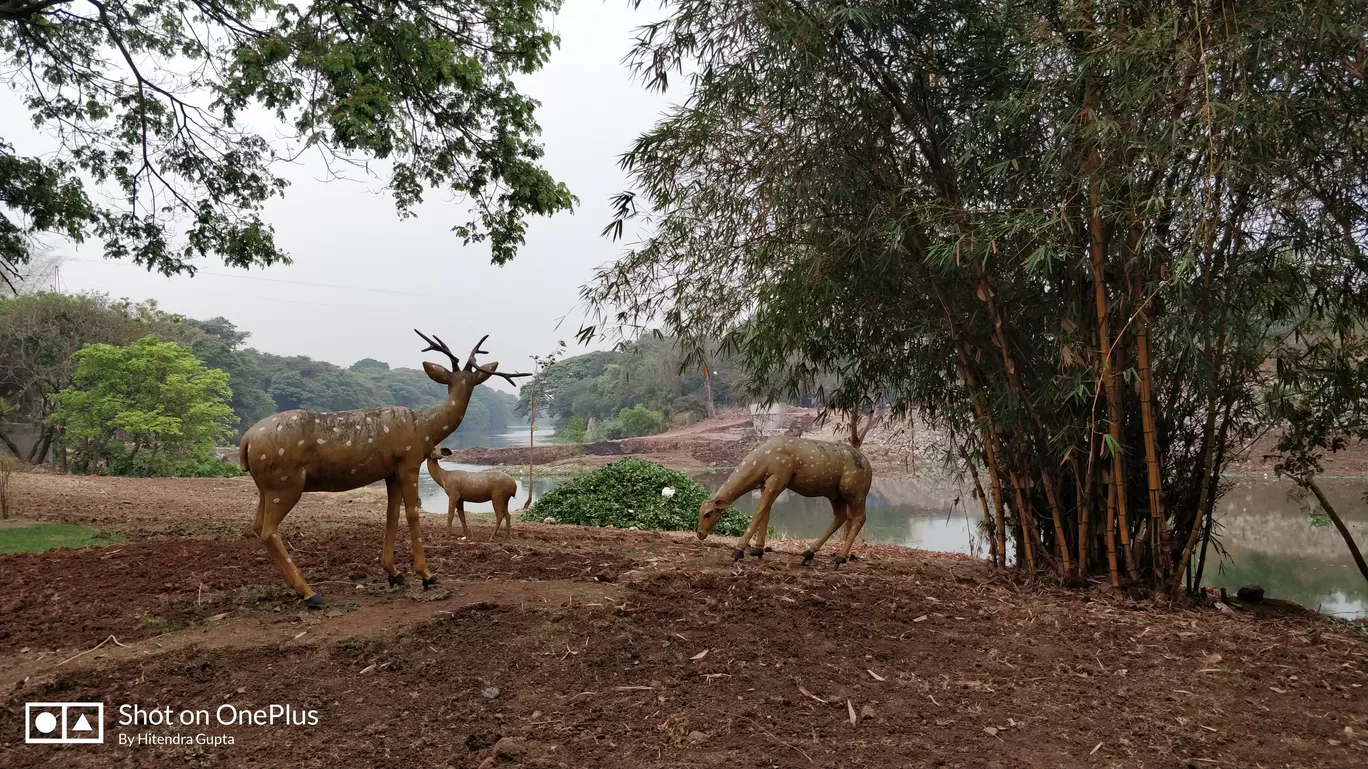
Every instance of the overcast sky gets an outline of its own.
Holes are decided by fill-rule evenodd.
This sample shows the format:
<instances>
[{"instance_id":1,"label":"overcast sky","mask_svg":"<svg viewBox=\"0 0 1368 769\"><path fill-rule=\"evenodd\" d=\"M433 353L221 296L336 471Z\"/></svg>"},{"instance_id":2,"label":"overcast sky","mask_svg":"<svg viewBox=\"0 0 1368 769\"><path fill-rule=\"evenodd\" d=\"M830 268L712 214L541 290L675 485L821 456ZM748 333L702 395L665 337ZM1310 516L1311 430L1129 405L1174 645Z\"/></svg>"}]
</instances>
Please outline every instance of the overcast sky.
<instances>
[{"instance_id":1,"label":"overcast sky","mask_svg":"<svg viewBox=\"0 0 1368 769\"><path fill-rule=\"evenodd\" d=\"M465 210L432 193L415 218L400 222L381 181L321 183L316 169L288 167L283 174L292 182L284 197L268 204L267 218L294 264L244 271L207 261L198 276L166 278L130 264L104 260L98 244L59 247L70 254L59 275L64 292L100 291L134 300L156 299L164 309L198 318L224 316L251 334L248 344L268 353L308 356L345 366L367 357L414 368L424 359L414 328L439 335L462 357L483 334L489 334L484 361L498 360L502 370L531 371L530 355L550 353L561 338L581 353L573 338L583 316L577 293L597 266L613 259L623 247L598 234L611 218L609 197L627 187L616 161L635 136L652 125L673 98L643 90L620 62L630 47L632 30L662 14L653 3L631 11L624 0L569 0L553 24L562 41L545 69L528 79L525 91L538 100L546 167L581 200L575 212L530 220L527 242L515 260L502 268L490 265L486 247L463 247L450 228L467 220ZM22 154L42 151L14 94L0 95L0 131ZM490 385L512 389L497 377Z\"/></svg>"}]
</instances>

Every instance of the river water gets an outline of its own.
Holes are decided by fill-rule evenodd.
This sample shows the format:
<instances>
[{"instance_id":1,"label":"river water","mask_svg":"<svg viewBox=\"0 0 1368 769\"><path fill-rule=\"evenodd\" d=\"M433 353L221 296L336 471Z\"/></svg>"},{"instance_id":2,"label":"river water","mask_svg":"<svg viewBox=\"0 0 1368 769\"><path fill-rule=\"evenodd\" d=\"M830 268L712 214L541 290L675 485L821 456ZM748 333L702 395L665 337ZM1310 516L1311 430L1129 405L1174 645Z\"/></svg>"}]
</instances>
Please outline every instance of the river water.
<instances>
[{"instance_id":1,"label":"river water","mask_svg":"<svg viewBox=\"0 0 1368 769\"><path fill-rule=\"evenodd\" d=\"M1240 477L1230 479L1235 485L1219 502L1215 517L1215 536L1225 554L1210 549L1203 582L1233 591L1246 583L1262 585L1270 597L1282 598L1348 619L1368 615L1368 584L1359 573L1339 533L1331 525L1315 526L1310 517L1311 506L1291 495L1292 485L1272 479ZM929 472L915 477L876 478L866 504L867 519L861 535L869 541L938 551L983 554L987 545L978 533L982 515L979 503L952 483ZM771 525L787 537L812 538L819 536L830 522L831 506L825 499L803 497L786 490L772 508ZM1322 488L1361 546L1368 546L1368 506L1363 497L1368 480L1324 478ZM423 471L419 491L425 511L446 513L445 494ZM482 445L515 445L528 439L526 431L484 437ZM537 476L533 490L534 499L567 479ZM728 475L719 473L698 478L710 491L719 488ZM757 501L755 492L736 501L736 508L751 513ZM526 478L520 478L515 509L526 499ZM467 505L467 512L492 512L490 503ZM446 463L455 469L478 470L491 468Z\"/></svg>"}]
</instances>

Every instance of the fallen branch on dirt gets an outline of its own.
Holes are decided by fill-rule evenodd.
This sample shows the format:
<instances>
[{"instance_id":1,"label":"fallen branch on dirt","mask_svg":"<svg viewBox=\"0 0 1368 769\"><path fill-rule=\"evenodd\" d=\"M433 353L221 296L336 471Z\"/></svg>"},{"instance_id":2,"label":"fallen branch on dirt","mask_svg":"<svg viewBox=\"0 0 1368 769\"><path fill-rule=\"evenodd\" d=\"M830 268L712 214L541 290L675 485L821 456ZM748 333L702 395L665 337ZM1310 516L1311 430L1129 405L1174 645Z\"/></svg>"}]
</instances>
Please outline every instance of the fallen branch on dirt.
<instances>
[{"instance_id":1,"label":"fallen branch on dirt","mask_svg":"<svg viewBox=\"0 0 1368 769\"><path fill-rule=\"evenodd\" d=\"M85 651L79 653L56 664L56 666L60 666L77 658L97 650L112 640L118 646L128 648L128 646L119 642L115 636L111 635L103 641L102 641L94 647Z\"/></svg>"},{"instance_id":2,"label":"fallen branch on dirt","mask_svg":"<svg viewBox=\"0 0 1368 769\"><path fill-rule=\"evenodd\" d=\"M823 699L815 695L800 684L798 686L799 691L805 696L814 700L822 704L829 704L829 701Z\"/></svg>"}]
</instances>

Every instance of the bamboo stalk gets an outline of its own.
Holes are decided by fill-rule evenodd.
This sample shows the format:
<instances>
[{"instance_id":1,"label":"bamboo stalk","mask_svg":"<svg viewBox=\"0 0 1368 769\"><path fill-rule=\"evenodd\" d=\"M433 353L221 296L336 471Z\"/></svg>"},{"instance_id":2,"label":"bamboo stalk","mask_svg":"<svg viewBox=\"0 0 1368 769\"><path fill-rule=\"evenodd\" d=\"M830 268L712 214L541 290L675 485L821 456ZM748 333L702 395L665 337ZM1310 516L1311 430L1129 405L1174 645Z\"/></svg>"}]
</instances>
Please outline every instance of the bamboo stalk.
<instances>
[{"instance_id":1,"label":"bamboo stalk","mask_svg":"<svg viewBox=\"0 0 1368 769\"><path fill-rule=\"evenodd\" d=\"M1153 398L1148 329L1149 319L1144 307L1137 308L1135 337L1137 350L1137 368L1140 381L1140 401L1144 447L1147 470L1147 486L1150 510L1150 534L1153 548L1152 559L1156 578L1161 584L1167 576L1168 560L1165 532L1164 501L1157 449L1157 434L1152 403ZM1139 280L1135 278L1132 282L1132 292L1137 302L1141 301ZM1132 253L1136 253L1140 236L1134 225L1132 229L1133 242Z\"/></svg>"},{"instance_id":2,"label":"bamboo stalk","mask_svg":"<svg viewBox=\"0 0 1368 769\"><path fill-rule=\"evenodd\" d=\"M1120 584L1118 562L1116 551L1115 529L1117 516L1116 496L1117 485L1111 482L1111 479L1104 474L1104 481L1108 488L1107 516L1104 537L1112 586L1115 593L1120 595Z\"/></svg>"},{"instance_id":3,"label":"bamboo stalk","mask_svg":"<svg viewBox=\"0 0 1368 769\"><path fill-rule=\"evenodd\" d=\"M1066 539L1062 515L1048 469L1042 467L1041 474L1043 485L1051 511L1056 532L1058 551L1061 562L1061 574L1067 574L1071 569L1071 561Z\"/></svg>"},{"instance_id":4,"label":"bamboo stalk","mask_svg":"<svg viewBox=\"0 0 1368 769\"><path fill-rule=\"evenodd\" d=\"M1202 483L1200 489L1198 510L1177 568L1172 575L1171 589L1176 591L1178 581L1186 568L1201 532L1207 505L1211 492L1212 478L1215 455L1215 448L1212 444L1214 437L1216 414L1215 404L1209 402L1207 419L1204 428L1204 459Z\"/></svg>"},{"instance_id":5,"label":"bamboo stalk","mask_svg":"<svg viewBox=\"0 0 1368 769\"><path fill-rule=\"evenodd\" d=\"M973 480L977 496L983 509L984 518L988 525L988 536L990 552L990 561L996 565L998 560L998 550L996 534L998 526L989 509L987 498L979 478L975 464L970 459L966 450L961 445L960 453L966 464Z\"/></svg>"},{"instance_id":6,"label":"bamboo stalk","mask_svg":"<svg viewBox=\"0 0 1368 769\"><path fill-rule=\"evenodd\" d=\"M1101 374L1107 395L1112 459L1111 484L1118 489L1109 505L1109 517L1114 512L1119 522L1121 546L1125 557L1128 576L1132 580L1138 580L1138 571L1131 556L1125 486L1124 467L1120 451L1121 441L1121 423L1120 390L1112 364L1112 346L1108 318L1108 303L1104 284L1103 259L1103 241L1104 233L1100 213L1101 196L1099 184L1095 178L1090 186L1091 213L1090 218L1090 246L1102 368Z\"/></svg>"},{"instance_id":7,"label":"bamboo stalk","mask_svg":"<svg viewBox=\"0 0 1368 769\"><path fill-rule=\"evenodd\" d=\"M1075 485L1075 490L1079 512L1078 535L1078 553L1077 557L1078 571L1080 577L1086 575L1088 559L1090 506L1088 497L1085 493L1083 481L1080 479L1077 461L1071 455L1070 459Z\"/></svg>"},{"instance_id":8,"label":"bamboo stalk","mask_svg":"<svg viewBox=\"0 0 1368 769\"><path fill-rule=\"evenodd\" d=\"M1035 538L1033 524L1030 511L1025 503L1020 481L1015 469L1008 469L1009 479L1012 484L1021 534L1029 581L1034 581L1036 570L1033 543Z\"/></svg>"},{"instance_id":9,"label":"bamboo stalk","mask_svg":"<svg viewBox=\"0 0 1368 769\"><path fill-rule=\"evenodd\" d=\"M978 296L992 316L994 338L1001 352L1004 370L1011 392L1017 395L1032 417L1039 431L1046 433L1033 401L1022 386L1003 330L1003 320L993 299L993 292L988 282L986 271L980 262L977 269L979 279ZM1070 560L1065 541L1062 517L1048 469L1042 465L1040 474L1060 545L1061 567L1063 573L1070 569ZM1039 539L1032 519L1030 531L1032 536ZM1023 508L1022 514L1032 514L1029 510Z\"/></svg>"}]
</instances>

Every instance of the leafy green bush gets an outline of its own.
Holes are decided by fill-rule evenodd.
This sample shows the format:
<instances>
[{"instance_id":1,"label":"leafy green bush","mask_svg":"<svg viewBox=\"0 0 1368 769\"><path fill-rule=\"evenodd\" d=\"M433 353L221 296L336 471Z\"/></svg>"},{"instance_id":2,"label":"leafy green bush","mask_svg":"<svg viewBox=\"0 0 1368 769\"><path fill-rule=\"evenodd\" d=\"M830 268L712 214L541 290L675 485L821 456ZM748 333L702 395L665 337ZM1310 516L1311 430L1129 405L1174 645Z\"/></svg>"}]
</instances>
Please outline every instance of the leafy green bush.
<instances>
[{"instance_id":1,"label":"leafy green bush","mask_svg":"<svg viewBox=\"0 0 1368 769\"><path fill-rule=\"evenodd\" d=\"M707 489L683 473L641 459L627 458L580 476L552 490L535 502L530 511L522 516L525 521L541 521L548 517L565 524L676 531L696 529L699 506L710 496ZM734 509L728 509L714 529L714 533L726 536L741 535L748 524L748 517ZM668 487L674 490L673 496L662 496L662 490Z\"/></svg>"},{"instance_id":2,"label":"leafy green bush","mask_svg":"<svg viewBox=\"0 0 1368 769\"><path fill-rule=\"evenodd\" d=\"M659 412L651 410L639 403L631 408L623 408L619 413L618 421L621 423L625 437L638 437L655 434L662 431L664 427L664 416Z\"/></svg>"},{"instance_id":3,"label":"leafy green bush","mask_svg":"<svg viewBox=\"0 0 1368 769\"><path fill-rule=\"evenodd\" d=\"M585 419L578 417L574 417L557 431L573 443L580 443L584 442L587 430L587 425Z\"/></svg>"}]
</instances>

